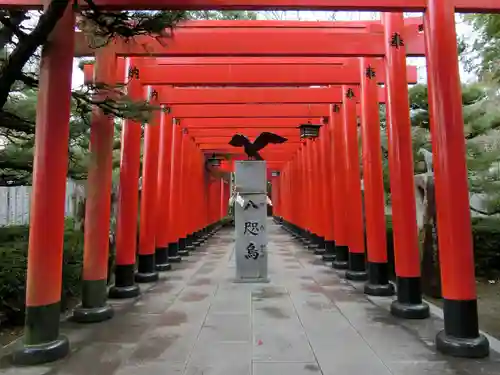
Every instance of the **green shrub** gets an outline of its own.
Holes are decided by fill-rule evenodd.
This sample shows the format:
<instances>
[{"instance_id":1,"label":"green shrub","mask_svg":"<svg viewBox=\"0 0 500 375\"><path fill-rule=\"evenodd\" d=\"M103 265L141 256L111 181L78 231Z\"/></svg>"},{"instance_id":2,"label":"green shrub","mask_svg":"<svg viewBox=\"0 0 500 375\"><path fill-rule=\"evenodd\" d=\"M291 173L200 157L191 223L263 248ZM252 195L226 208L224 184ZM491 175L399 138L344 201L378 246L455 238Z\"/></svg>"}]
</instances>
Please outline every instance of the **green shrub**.
<instances>
[{"instance_id":1,"label":"green shrub","mask_svg":"<svg viewBox=\"0 0 500 375\"><path fill-rule=\"evenodd\" d=\"M472 221L474 250L476 270L476 275L482 277L494 279L500 276L500 219L494 218L474 218Z\"/></svg>"},{"instance_id":2,"label":"green shrub","mask_svg":"<svg viewBox=\"0 0 500 375\"><path fill-rule=\"evenodd\" d=\"M494 279L500 276L500 219L496 218L474 218L472 221L472 229L476 275L476 276ZM392 216L386 216L387 249L388 253L389 265L391 274L394 278L394 250L392 226Z\"/></svg>"},{"instance_id":3,"label":"green shrub","mask_svg":"<svg viewBox=\"0 0 500 375\"><path fill-rule=\"evenodd\" d=\"M3 241L0 245L0 312L9 324L20 325L24 323L26 269L27 263L29 228L25 226L0 228L0 237ZM65 228L64 241L61 307L64 311L73 297L77 297L80 293L81 283L81 273L83 254L83 233L74 230L72 223L68 221Z\"/></svg>"}]
</instances>

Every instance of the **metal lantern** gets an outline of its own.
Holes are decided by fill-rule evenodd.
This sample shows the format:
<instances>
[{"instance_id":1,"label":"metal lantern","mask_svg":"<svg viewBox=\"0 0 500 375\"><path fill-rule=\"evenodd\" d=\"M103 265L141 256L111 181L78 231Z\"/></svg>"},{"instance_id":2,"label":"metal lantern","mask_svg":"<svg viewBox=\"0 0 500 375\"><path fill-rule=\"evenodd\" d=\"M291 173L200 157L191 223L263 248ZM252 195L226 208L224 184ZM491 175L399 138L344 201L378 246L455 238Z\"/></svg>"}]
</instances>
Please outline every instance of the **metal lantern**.
<instances>
[{"instance_id":1,"label":"metal lantern","mask_svg":"<svg viewBox=\"0 0 500 375\"><path fill-rule=\"evenodd\" d=\"M272 171L271 173L272 177L276 177L280 176L280 172L278 171Z\"/></svg>"},{"instance_id":2,"label":"metal lantern","mask_svg":"<svg viewBox=\"0 0 500 375\"><path fill-rule=\"evenodd\" d=\"M319 132L322 125L320 124L313 124L309 122L308 123L302 124L299 126L300 132L300 138L303 139L315 139L319 137Z\"/></svg>"},{"instance_id":3,"label":"metal lantern","mask_svg":"<svg viewBox=\"0 0 500 375\"><path fill-rule=\"evenodd\" d=\"M213 167L220 167L221 165L221 158L217 157L216 154L214 154L207 160L209 165Z\"/></svg>"}]
</instances>

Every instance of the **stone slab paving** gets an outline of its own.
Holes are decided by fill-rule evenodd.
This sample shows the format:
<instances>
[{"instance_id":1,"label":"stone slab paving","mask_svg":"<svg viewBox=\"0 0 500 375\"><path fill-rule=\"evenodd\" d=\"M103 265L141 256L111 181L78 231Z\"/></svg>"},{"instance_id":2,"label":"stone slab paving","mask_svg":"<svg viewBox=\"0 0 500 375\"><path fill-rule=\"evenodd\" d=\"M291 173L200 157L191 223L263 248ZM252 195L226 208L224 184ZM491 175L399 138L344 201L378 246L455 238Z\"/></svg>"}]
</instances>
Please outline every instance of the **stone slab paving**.
<instances>
[{"instance_id":1,"label":"stone slab paving","mask_svg":"<svg viewBox=\"0 0 500 375\"><path fill-rule=\"evenodd\" d=\"M437 315L425 321L406 321L391 317L388 312L389 298L366 298L359 284L353 285L343 280L341 274L322 263L319 258L308 252L277 226L270 223L269 267L271 283L267 284L246 284L232 283L235 272L232 231L224 230L210 240L209 245L195 252L172 271L163 275L159 283L143 286L142 296L133 301L114 302L116 317L111 321L90 325L63 322L63 331L72 341L72 354L66 359L49 365L27 368L11 368L5 360L0 363L0 374L13 375L278 375L366 375L500 375L500 355L494 351L486 360L469 360L449 358L436 353L433 342L435 334L444 325Z\"/></svg>"}]
</instances>

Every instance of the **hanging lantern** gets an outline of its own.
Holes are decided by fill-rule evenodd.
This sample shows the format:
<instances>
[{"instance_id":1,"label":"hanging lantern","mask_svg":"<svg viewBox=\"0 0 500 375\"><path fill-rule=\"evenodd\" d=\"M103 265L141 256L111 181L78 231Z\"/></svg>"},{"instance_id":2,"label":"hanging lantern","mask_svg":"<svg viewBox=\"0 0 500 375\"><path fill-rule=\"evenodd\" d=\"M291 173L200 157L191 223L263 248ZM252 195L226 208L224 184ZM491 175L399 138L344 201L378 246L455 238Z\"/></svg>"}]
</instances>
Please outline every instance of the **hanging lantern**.
<instances>
[{"instance_id":1,"label":"hanging lantern","mask_svg":"<svg viewBox=\"0 0 500 375\"><path fill-rule=\"evenodd\" d=\"M309 122L308 123L302 124L299 126L300 132L300 138L303 139L315 139L319 137L319 132L322 125L320 124L313 124Z\"/></svg>"},{"instance_id":2,"label":"hanging lantern","mask_svg":"<svg viewBox=\"0 0 500 375\"><path fill-rule=\"evenodd\" d=\"M278 171L272 171L271 173L272 177L278 177L280 176L280 172Z\"/></svg>"},{"instance_id":3,"label":"hanging lantern","mask_svg":"<svg viewBox=\"0 0 500 375\"><path fill-rule=\"evenodd\" d=\"M214 154L210 157L209 157L207 161L210 166L213 167L220 167L221 165L221 158L217 157L216 154Z\"/></svg>"}]
</instances>

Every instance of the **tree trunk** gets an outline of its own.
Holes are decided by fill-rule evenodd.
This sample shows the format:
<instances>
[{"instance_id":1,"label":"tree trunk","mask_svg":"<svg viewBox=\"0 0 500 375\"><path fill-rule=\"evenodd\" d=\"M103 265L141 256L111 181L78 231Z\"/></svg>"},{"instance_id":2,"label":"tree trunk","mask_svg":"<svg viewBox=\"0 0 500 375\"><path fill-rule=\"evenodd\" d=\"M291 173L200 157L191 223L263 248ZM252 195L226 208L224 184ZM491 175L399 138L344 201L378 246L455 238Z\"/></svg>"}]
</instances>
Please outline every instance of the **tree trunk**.
<instances>
[{"instance_id":1,"label":"tree trunk","mask_svg":"<svg viewBox=\"0 0 500 375\"><path fill-rule=\"evenodd\" d=\"M437 226L436 223L436 207L435 200L434 179L433 175L427 175L425 183L424 194L424 204L425 208L424 212L423 225L420 231L421 244L422 248L421 255L422 253L421 265L422 271L422 290L424 294L434 298L442 298L439 258Z\"/></svg>"}]
</instances>

